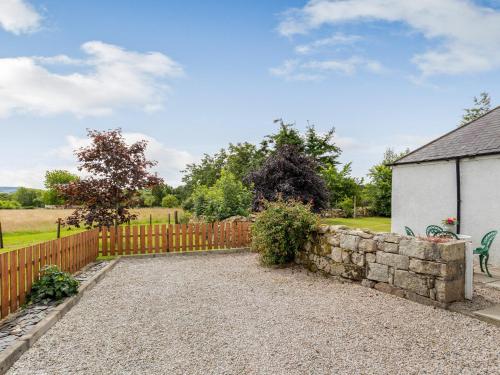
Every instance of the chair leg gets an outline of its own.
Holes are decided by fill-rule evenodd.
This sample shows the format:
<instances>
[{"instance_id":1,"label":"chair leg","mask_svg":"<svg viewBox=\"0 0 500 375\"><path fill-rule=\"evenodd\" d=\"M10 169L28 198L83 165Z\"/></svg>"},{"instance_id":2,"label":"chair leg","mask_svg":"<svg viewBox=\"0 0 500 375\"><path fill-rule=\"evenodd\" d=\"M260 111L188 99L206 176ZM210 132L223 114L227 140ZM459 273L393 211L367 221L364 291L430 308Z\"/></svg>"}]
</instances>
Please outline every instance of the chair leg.
<instances>
[{"instance_id":1,"label":"chair leg","mask_svg":"<svg viewBox=\"0 0 500 375\"><path fill-rule=\"evenodd\" d=\"M492 276L489 271L488 268L488 267L487 263L489 259L489 255L490 254L486 255L484 262L485 267L487 275L490 277L492 277Z\"/></svg>"},{"instance_id":2,"label":"chair leg","mask_svg":"<svg viewBox=\"0 0 500 375\"><path fill-rule=\"evenodd\" d=\"M483 272L484 274L483 263L483 258L484 256L480 254L479 256L480 266L481 272Z\"/></svg>"}]
</instances>

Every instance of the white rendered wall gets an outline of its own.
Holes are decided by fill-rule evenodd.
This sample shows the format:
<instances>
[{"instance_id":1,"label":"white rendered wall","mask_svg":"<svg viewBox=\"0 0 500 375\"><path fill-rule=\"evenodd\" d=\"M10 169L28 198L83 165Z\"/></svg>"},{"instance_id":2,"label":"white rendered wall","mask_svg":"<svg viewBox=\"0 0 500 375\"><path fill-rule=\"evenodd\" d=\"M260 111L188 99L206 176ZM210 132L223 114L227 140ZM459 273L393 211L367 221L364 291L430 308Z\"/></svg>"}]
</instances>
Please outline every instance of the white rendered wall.
<instances>
[{"instance_id":1,"label":"white rendered wall","mask_svg":"<svg viewBox=\"0 0 500 375\"><path fill-rule=\"evenodd\" d=\"M408 226L418 235L425 235L426 226L433 224L441 226L441 222L445 217L456 216L456 190L455 161L449 161L441 162L403 165L393 167L392 202L392 231L398 233L405 233L404 226Z\"/></svg>"},{"instance_id":2,"label":"white rendered wall","mask_svg":"<svg viewBox=\"0 0 500 375\"><path fill-rule=\"evenodd\" d=\"M500 155L492 157L485 157L463 160L461 162L462 209L461 232L472 236L474 248L479 246L482 236L487 232L495 229L500 232ZM500 266L500 233L494 241L490 250L490 255L489 264Z\"/></svg>"},{"instance_id":3,"label":"white rendered wall","mask_svg":"<svg viewBox=\"0 0 500 375\"><path fill-rule=\"evenodd\" d=\"M456 216L456 172L455 160L450 161L403 165L393 167L392 210L392 232L403 233L405 225L413 229L416 234L425 234L425 228L430 224L441 225L441 220L449 216ZM460 160L461 172L461 233L471 235L474 248L479 246L482 237L486 232L495 229L500 231L500 156L465 159ZM491 246L489 264L500 266L500 233Z\"/></svg>"}]
</instances>

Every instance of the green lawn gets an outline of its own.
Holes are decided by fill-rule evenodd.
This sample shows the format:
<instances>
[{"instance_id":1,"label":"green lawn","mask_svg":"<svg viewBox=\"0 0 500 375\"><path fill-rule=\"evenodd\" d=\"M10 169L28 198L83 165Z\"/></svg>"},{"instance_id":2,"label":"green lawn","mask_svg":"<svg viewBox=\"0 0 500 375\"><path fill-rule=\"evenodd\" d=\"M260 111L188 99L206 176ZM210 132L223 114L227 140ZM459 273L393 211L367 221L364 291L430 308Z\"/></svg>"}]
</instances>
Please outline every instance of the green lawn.
<instances>
[{"instance_id":1,"label":"green lawn","mask_svg":"<svg viewBox=\"0 0 500 375\"><path fill-rule=\"evenodd\" d=\"M48 241L53 240L57 238L56 231L52 230L53 231L37 232L24 231L12 232L8 232L3 234L4 249L1 249L0 252L30 246L30 245ZM80 232L84 231L84 229L75 229L69 230L65 229L61 229L61 237L68 236Z\"/></svg>"},{"instance_id":2,"label":"green lawn","mask_svg":"<svg viewBox=\"0 0 500 375\"><path fill-rule=\"evenodd\" d=\"M322 223L326 224L335 225L344 225L348 226L352 228L365 228L377 232L391 232L391 219L384 217L363 217L361 218L328 218L322 219Z\"/></svg>"}]
</instances>

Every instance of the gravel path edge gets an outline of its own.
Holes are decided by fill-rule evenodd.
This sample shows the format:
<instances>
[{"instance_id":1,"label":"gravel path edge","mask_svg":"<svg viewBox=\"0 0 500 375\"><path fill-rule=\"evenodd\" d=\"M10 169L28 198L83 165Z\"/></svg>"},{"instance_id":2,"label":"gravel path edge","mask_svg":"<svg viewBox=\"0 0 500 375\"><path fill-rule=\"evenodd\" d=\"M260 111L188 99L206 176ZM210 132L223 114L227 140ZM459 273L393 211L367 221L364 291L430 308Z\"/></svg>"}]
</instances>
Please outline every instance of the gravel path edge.
<instances>
[{"instance_id":1,"label":"gravel path edge","mask_svg":"<svg viewBox=\"0 0 500 375\"><path fill-rule=\"evenodd\" d=\"M120 260L120 258L116 258L98 272L90 279L86 281L79 286L78 294L69 298L59 305L33 328L30 333L23 336L13 345L1 353L0 354L0 375L5 374L8 370L21 356L25 352L45 333L72 308L82 297L84 293L90 290L110 271L111 271Z\"/></svg>"}]
</instances>

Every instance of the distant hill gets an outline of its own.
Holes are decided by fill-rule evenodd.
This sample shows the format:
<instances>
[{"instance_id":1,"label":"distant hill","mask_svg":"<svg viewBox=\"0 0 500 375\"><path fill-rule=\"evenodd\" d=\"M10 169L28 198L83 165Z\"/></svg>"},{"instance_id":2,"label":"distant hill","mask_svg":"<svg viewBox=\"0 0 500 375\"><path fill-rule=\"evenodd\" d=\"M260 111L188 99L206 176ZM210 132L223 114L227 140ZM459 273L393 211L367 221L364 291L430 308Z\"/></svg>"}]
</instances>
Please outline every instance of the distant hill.
<instances>
[{"instance_id":1,"label":"distant hill","mask_svg":"<svg viewBox=\"0 0 500 375\"><path fill-rule=\"evenodd\" d=\"M12 193L16 191L17 191L18 187L14 187L0 186L0 193Z\"/></svg>"}]
</instances>

